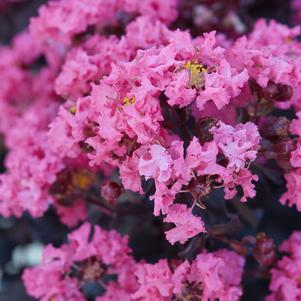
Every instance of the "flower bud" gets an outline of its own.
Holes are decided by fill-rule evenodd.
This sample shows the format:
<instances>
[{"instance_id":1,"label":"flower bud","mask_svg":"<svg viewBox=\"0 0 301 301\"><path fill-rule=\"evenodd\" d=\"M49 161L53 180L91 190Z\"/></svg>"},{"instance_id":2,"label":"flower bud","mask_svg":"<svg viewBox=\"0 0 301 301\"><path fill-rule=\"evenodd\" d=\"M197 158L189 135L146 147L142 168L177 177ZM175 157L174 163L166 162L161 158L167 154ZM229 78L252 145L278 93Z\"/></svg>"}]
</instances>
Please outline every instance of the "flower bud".
<instances>
[{"instance_id":1,"label":"flower bud","mask_svg":"<svg viewBox=\"0 0 301 301\"><path fill-rule=\"evenodd\" d=\"M123 192L123 188L118 184L114 182L110 181L106 181L108 182L103 183L101 187L101 194L108 202L109 203L113 205L117 203L116 202L118 198L122 193Z\"/></svg>"},{"instance_id":2,"label":"flower bud","mask_svg":"<svg viewBox=\"0 0 301 301\"><path fill-rule=\"evenodd\" d=\"M286 117L277 117L271 116L266 118L263 124L260 129L260 131L261 135L270 139L277 140L284 138L289 136L289 132L290 122Z\"/></svg>"},{"instance_id":3,"label":"flower bud","mask_svg":"<svg viewBox=\"0 0 301 301\"><path fill-rule=\"evenodd\" d=\"M271 265L275 262L276 258L275 247L273 239L267 237L265 233L261 232L257 234L256 239L255 248L254 246L253 255L254 257L261 266L266 267L270 266Z\"/></svg>"}]
</instances>

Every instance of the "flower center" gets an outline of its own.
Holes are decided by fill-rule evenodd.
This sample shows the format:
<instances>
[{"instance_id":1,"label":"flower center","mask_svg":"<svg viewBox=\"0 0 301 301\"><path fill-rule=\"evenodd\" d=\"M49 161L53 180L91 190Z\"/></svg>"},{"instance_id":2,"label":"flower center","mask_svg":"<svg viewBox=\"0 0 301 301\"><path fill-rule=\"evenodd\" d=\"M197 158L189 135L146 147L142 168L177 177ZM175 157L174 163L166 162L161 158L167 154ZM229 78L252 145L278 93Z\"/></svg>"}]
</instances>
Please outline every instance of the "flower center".
<instances>
[{"instance_id":1,"label":"flower center","mask_svg":"<svg viewBox=\"0 0 301 301\"><path fill-rule=\"evenodd\" d=\"M131 97L126 96L123 100L123 105L127 106L135 103L136 102L136 98L135 96Z\"/></svg>"},{"instance_id":2,"label":"flower center","mask_svg":"<svg viewBox=\"0 0 301 301\"><path fill-rule=\"evenodd\" d=\"M191 60L190 60L185 63L184 67L189 73L189 81L188 85L191 87L200 88L204 85L204 75L207 71L207 68L205 67L201 64Z\"/></svg>"}]
</instances>

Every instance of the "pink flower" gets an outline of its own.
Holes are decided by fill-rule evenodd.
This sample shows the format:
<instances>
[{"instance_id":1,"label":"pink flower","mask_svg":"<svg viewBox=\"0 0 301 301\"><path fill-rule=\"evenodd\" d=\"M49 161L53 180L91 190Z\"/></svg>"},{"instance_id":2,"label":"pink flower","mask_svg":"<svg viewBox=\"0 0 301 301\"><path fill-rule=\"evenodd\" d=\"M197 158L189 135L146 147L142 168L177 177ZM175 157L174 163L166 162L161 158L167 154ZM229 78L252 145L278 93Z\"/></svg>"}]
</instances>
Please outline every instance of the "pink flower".
<instances>
[{"instance_id":1,"label":"pink flower","mask_svg":"<svg viewBox=\"0 0 301 301\"><path fill-rule=\"evenodd\" d=\"M231 251L223 249L219 251L211 253L200 253L190 265L188 261L180 262L173 268L173 263L169 263L165 260L161 260L155 264L141 264L137 266L136 275L138 279L138 289L132 296L134 300L150 300L169 301L175 298L184 299L190 297L202 298L202 300L207 301L217 299L224 301L238 301L242 294L242 290L240 286L244 263L244 258Z\"/></svg>"},{"instance_id":2,"label":"pink flower","mask_svg":"<svg viewBox=\"0 0 301 301\"><path fill-rule=\"evenodd\" d=\"M183 244L190 238L195 236L200 233L206 232L203 222L200 217L194 216L191 211L186 205L182 204L174 204L169 207L167 215L164 219L164 222L171 223L175 223L175 228L165 232L167 240L173 245L178 241Z\"/></svg>"},{"instance_id":3,"label":"pink flower","mask_svg":"<svg viewBox=\"0 0 301 301\"><path fill-rule=\"evenodd\" d=\"M85 299L81 293L78 280L67 277L65 279L61 276L70 269L71 262L72 250L67 245L63 245L61 249L56 249L51 246L47 246L44 250L44 252L41 266L24 270L23 279L29 294L41 300L48 300L54 297L57 298L66 299L70 298L77 301L84 301Z\"/></svg>"},{"instance_id":4,"label":"pink flower","mask_svg":"<svg viewBox=\"0 0 301 301\"><path fill-rule=\"evenodd\" d=\"M47 5L42 6L39 11L39 16L31 20L30 27L31 32L39 39L52 42L62 42L70 45L72 36L86 30L89 25L100 25L104 26L106 24L115 22L115 14L118 10L117 1L109 1L87 0L81 1L75 0L66 0L58 2L51 2Z\"/></svg>"},{"instance_id":5,"label":"pink flower","mask_svg":"<svg viewBox=\"0 0 301 301\"><path fill-rule=\"evenodd\" d=\"M290 235L289 239L283 242L282 243L279 249L280 249L281 252L289 253L295 257L296 258L301 259L301 251L300 247L301 241L301 232L299 231L295 231Z\"/></svg>"},{"instance_id":6,"label":"pink flower","mask_svg":"<svg viewBox=\"0 0 301 301\"><path fill-rule=\"evenodd\" d=\"M226 60L222 60L217 68L217 71L212 73L205 73L205 87L204 91L201 91L196 101L199 110L202 110L204 106L207 101L212 100L218 109L222 108L229 103L230 99L239 95L242 88L249 78L247 70L245 68L242 72L238 72L230 66L230 64Z\"/></svg>"},{"instance_id":7,"label":"pink flower","mask_svg":"<svg viewBox=\"0 0 301 301\"><path fill-rule=\"evenodd\" d=\"M220 121L217 126L210 131L214 134L214 140L219 148L229 161L227 167L231 169L232 168L237 171L238 170L245 167L248 163L256 159L257 152L259 148L260 136L256 125L250 122L243 124L239 124L234 127L227 125Z\"/></svg>"},{"instance_id":8,"label":"pink flower","mask_svg":"<svg viewBox=\"0 0 301 301\"><path fill-rule=\"evenodd\" d=\"M296 204L297 211L301 211L300 193L301 185L301 169L297 168L289 172L284 175L286 181L286 185L287 191L281 197L279 201L283 204L287 204L290 208L291 207Z\"/></svg>"},{"instance_id":9,"label":"pink flower","mask_svg":"<svg viewBox=\"0 0 301 301\"><path fill-rule=\"evenodd\" d=\"M82 201L78 201L72 206L70 206L66 207L62 206L57 203L55 205L56 210L62 223L68 226L69 227L73 227L77 225L80 221L84 221L87 217L87 209L86 204Z\"/></svg>"},{"instance_id":10,"label":"pink flower","mask_svg":"<svg viewBox=\"0 0 301 301\"><path fill-rule=\"evenodd\" d=\"M237 193L236 186L240 185L243 193L242 199L241 197L241 202L246 202L248 197L249 198L254 198L256 194L255 187L255 185L251 182L255 181L258 181L259 177L257 175L253 175L249 170L245 169L241 169L237 174L233 174L226 172L223 175L223 182L225 195L225 199L232 199L236 194Z\"/></svg>"},{"instance_id":11,"label":"pink flower","mask_svg":"<svg viewBox=\"0 0 301 301\"><path fill-rule=\"evenodd\" d=\"M297 301L300 297L301 291L299 281L300 283L300 270L301 266L300 253L300 232L294 232L288 240L283 243L280 247L281 251L288 253L287 256L283 256L278 262L276 267L271 270L272 279L269 287L271 292L271 294L267 297L266 301L275 301L280 299L284 301Z\"/></svg>"},{"instance_id":12,"label":"pink flower","mask_svg":"<svg viewBox=\"0 0 301 301\"><path fill-rule=\"evenodd\" d=\"M173 292L175 294L180 294L183 288L184 283L186 280L186 278L190 271L190 263L186 260L178 266L176 268L173 273L172 278L173 283L174 287Z\"/></svg>"},{"instance_id":13,"label":"pink flower","mask_svg":"<svg viewBox=\"0 0 301 301\"><path fill-rule=\"evenodd\" d=\"M44 249L42 262L39 266L25 270L23 276L26 288L30 295L41 300L48 300L52 298L59 300L69 300L82 301L86 300L81 290L81 283L84 281L95 281L103 277L105 273L113 274L117 274L118 278L116 285L110 284L109 286L112 290L116 288L117 292L125 296L129 296L136 284L135 279L129 274L125 281L124 272L133 270L133 261L129 254L130 250L127 246L127 239L120 236L117 232L113 231L107 232L95 225L93 234L91 237L91 224L85 223L80 228L73 232L68 236L69 244L62 245L60 248L55 248L49 245ZM108 290L107 298L113 293ZM107 301L112 299L103 299Z\"/></svg>"},{"instance_id":14,"label":"pink flower","mask_svg":"<svg viewBox=\"0 0 301 301\"><path fill-rule=\"evenodd\" d=\"M140 158L138 167L140 175L144 175L146 179L153 178L160 182L165 182L169 180L171 175L171 170L172 160L170 156L167 152L165 148L160 145L153 144L150 148L148 152L147 152Z\"/></svg>"},{"instance_id":15,"label":"pink flower","mask_svg":"<svg viewBox=\"0 0 301 301\"><path fill-rule=\"evenodd\" d=\"M197 175L214 175L219 174L223 171L223 167L216 163L217 157L219 151L216 142L212 141L207 143L203 146L201 146L197 138L194 137L187 149L186 157L185 161L190 169L195 171Z\"/></svg>"},{"instance_id":16,"label":"pink flower","mask_svg":"<svg viewBox=\"0 0 301 301\"><path fill-rule=\"evenodd\" d=\"M156 185L156 190L154 195L149 198L154 201L154 215L156 216L160 215L161 210L163 212L162 213L166 214L167 213L169 208L173 203L176 196L182 185L178 185L178 183L174 184L170 189L163 183L157 182Z\"/></svg>"},{"instance_id":17,"label":"pink flower","mask_svg":"<svg viewBox=\"0 0 301 301\"><path fill-rule=\"evenodd\" d=\"M140 298L143 300L154 300L159 301L170 300L172 293L173 286L172 279L172 274L170 268L165 260L160 260L159 262L153 265L151 264L143 264L137 265L137 269L135 273L138 279L139 284L139 288L132 296L134 300Z\"/></svg>"},{"instance_id":18,"label":"pink flower","mask_svg":"<svg viewBox=\"0 0 301 301\"><path fill-rule=\"evenodd\" d=\"M221 250L213 253L201 253L192 264L190 274L188 278L190 282L200 283L202 290L202 299L208 301L212 299L218 299L222 301L232 301L239 300L242 294L242 291L239 285L241 280L244 263L244 259L240 256L233 252L225 250Z\"/></svg>"},{"instance_id":19,"label":"pink flower","mask_svg":"<svg viewBox=\"0 0 301 301\"><path fill-rule=\"evenodd\" d=\"M138 170L139 166L139 157L134 155L131 157L127 157L127 159L120 166L120 170L119 168L120 173L120 177L123 185L125 189L129 189L136 192L140 193L144 192L143 191L141 184L141 180L140 175Z\"/></svg>"},{"instance_id":20,"label":"pink flower","mask_svg":"<svg viewBox=\"0 0 301 301\"><path fill-rule=\"evenodd\" d=\"M165 94L168 98L168 103L172 106L179 105L179 107L183 107L187 106L192 103L195 99L197 94L197 90L193 89L187 87L187 83L189 82L189 74L186 70L182 70L184 71L176 72L173 76L173 78L170 85L168 85L167 89L166 87Z\"/></svg>"},{"instance_id":21,"label":"pink flower","mask_svg":"<svg viewBox=\"0 0 301 301\"><path fill-rule=\"evenodd\" d=\"M66 63L62 66L62 71L56 80L55 85L55 89L58 94L64 96L64 97L68 96L74 99L90 91L90 87L89 82L97 79L99 72L97 66L93 64L92 60L84 50L79 50L70 54L70 58L67 58Z\"/></svg>"},{"instance_id":22,"label":"pink flower","mask_svg":"<svg viewBox=\"0 0 301 301\"><path fill-rule=\"evenodd\" d=\"M142 1L130 0L125 0L125 10L130 12L134 12L136 11L143 15L149 16L153 18L157 18L166 23L170 23L176 19L177 15L177 1L175 0L159 1L161 0L147 0L140 2Z\"/></svg>"}]
</instances>

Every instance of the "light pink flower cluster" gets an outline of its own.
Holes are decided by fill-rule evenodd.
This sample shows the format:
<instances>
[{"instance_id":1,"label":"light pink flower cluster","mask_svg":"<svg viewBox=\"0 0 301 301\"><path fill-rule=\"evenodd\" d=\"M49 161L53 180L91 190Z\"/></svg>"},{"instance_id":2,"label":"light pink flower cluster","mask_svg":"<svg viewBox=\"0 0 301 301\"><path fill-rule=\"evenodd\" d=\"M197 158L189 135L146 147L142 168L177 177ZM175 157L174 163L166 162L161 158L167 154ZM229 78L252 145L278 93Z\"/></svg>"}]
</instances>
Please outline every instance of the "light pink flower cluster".
<instances>
[{"instance_id":1,"label":"light pink flower cluster","mask_svg":"<svg viewBox=\"0 0 301 301\"><path fill-rule=\"evenodd\" d=\"M91 27L95 27L100 32L104 30L106 26L113 26L117 25L119 20L118 16L122 17L122 14L137 15L144 15L164 22L169 23L175 19L177 15L176 5L178 1L174 0L163 1L157 0L136 1L138 0L104 0L100 1L96 0L65 0L60 2L52 1L46 6L42 6L39 11L39 17L31 19L30 29L33 34L40 42L49 44L56 47L61 46L66 46L71 44L74 38Z\"/></svg>"},{"instance_id":2,"label":"light pink flower cluster","mask_svg":"<svg viewBox=\"0 0 301 301\"><path fill-rule=\"evenodd\" d=\"M124 290L124 294L129 293L136 287L136 281L132 272L134 262L130 255L130 251L127 245L127 238L120 236L117 232L113 231L107 232L96 226L92 229L90 224L86 223L68 236L69 243L61 246L60 248L55 248L51 245L46 246L43 253L43 259L40 266L30 269L25 270L23 277L28 293L39 300L86 300L81 290L84 283L87 282L99 281L105 275L118 275L118 279L114 286L112 283L112 290ZM107 294L111 294L108 290ZM110 300L109 298L102 300Z\"/></svg>"},{"instance_id":3,"label":"light pink flower cluster","mask_svg":"<svg viewBox=\"0 0 301 301\"><path fill-rule=\"evenodd\" d=\"M98 282L107 289L105 294L96 298L97 301L122 300L151 300L158 301L185 300L191 298L200 298L205 301L216 299L223 301L237 301L243 293L240 285L244 263L244 259L235 253L224 249L211 253L200 253L194 261L168 261L163 259L154 264L134 261L127 246L127 239L112 231L107 232L96 226L92 230L91 225L86 223L68 236L70 242L58 248L48 245L44 250L42 263L37 267L25 270L23 277L28 293L39 300L86 300L82 292L84 284L88 282ZM107 283L108 275L117 275L117 280L111 280Z\"/></svg>"},{"instance_id":4,"label":"light pink flower cluster","mask_svg":"<svg viewBox=\"0 0 301 301\"><path fill-rule=\"evenodd\" d=\"M296 301L300 299L301 293L300 283L301 277L300 271L301 265L301 255L300 251L301 239L301 232L295 231L290 237L287 241L283 242L279 249L285 254L278 262L276 267L271 270L272 279L269 287L272 293L265 299L268 301L276 301L280 300L287 301Z\"/></svg>"},{"instance_id":5,"label":"light pink flower cluster","mask_svg":"<svg viewBox=\"0 0 301 301\"><path fill-rule=\"evenodd\" d=\"M237 68L247 68L249 76L256 80L261 87L266 87L269 81L279 84L286 84L294 87L294 92L298 92L298 83L300 80L300 75L299 71L300 61L299 57L300 49L299 43L295 39L300 33L300 27L289 28L274 21L270 21L269 25L266 21L262 20L257 22L254 29L247 38L243 36L235 42L230 52L231 62ZM293 96L291 102L297 106L299 101Z\"/></svg>"},{"instance_id":6,"label":"light pink flower cluster","mask_svg":"<svg viewBox=\"0 0 301 301\"><path fill-rule=\"evenodd\" d=\"M11 45L0 47L0 129L8 152L5 161L5 172L0 175L0 213L4 216L20 216L27 211L34 217L41 217L50 207L54 207L62 223L72 227L85 220L92 203L114 218L121 212L118 199L121 194L131 204L153 201L154 213L164 224L163 231L173 248L183 248L189 239L192 244L211 235L215 238L211 225L203 215L210 215L208 195L214 190L222 189L218 195L226 200L235 199L245 202L256 195L255 184L259 179L252 168L276 157L275 152L288 155L286 162L278 162L284 170L288 189L279 201L301 210L301 134L300 130L301 110L301 44L298 40L300 29L260 20L249 34L233 40L214 32L193 36L189 31L175 30L179 0L59 0L50 2L40 8L38 16L31 19L29 29L14 38ZM144 300L181 301L194 299L232 301L239 300L242 293L240 286L244 259L235 253L223 249L215 252L201 250L194 261L171 261L164 258L155 264L134 261L125 239L113 231L106 232L97 227L92 231L87 223L69 236L69 243L59 248L46 246L42 265L25 271L24 278L29 294L41 300L84 300L83 287L85 281L99 281L107 290L97 301L120 300ZM273 130L264 128L274 108L285 115L286 108L296 113L298 119L293 119L288 135L276 121ZM285 265L279 261L279 267L274 270L271 290L279 292L276 273L284 274ZM224 238L222 242L234 245L233 241ZM274 155L266 159L267 148ZM287 148L282 146L288 141Z\"/></svg>"},{"instance_id":7,"label":"light pink flower cluster","mask_svg":"<svg viewBox=\"0 0 301 301\"><path fill-rule=\"evenodd\" d=\"M248 170L249 164L256 159L260 138L256 125L251 122L235 125L233 113L230 126L219 120L210 130L212 138L204 142L192 136L187 147L171 126L165 126L167 109L172 116L168 122L174 123L178 117L176 111L178 107L201 111L202 115L221 116L236 106L243 106L251 96L247 83L250 77L264 89L270 81L294 87L293 97L285 104L298 106L300 76L298 71L299 61L299 43L295 39L299 32L298 28L290 29L278 23L259 21L251 34L233 42L217 42L214 31L193 39L188 32L170 30L167 26L176 16L176 1L146 1L85 1L66 0L50 3L40 9L40 15L31 21L30 33L23 33L15 39L12 47L1 48L2 60L0 70L4 79L0 97L2 121L1 126L10 152L6 160L7 173L1 176L2 182L0 189L2 214L7 216L11 214L20 215L27 209L35 216L41 216L50 204L55 204L60 214L68 217L68 211L59 204L49 192L62 171L71 170L76 166L89 170L99 171L108 175L117 167L124 188L143 194L140 177L155 179L154 214L166 214L166 221L176 225L175 230L167 233L171 243L184 242L189 238L206 230L204 224L192 214L193 205L175 204L177 195L191 186L199 192L193 195L193 202L197 202L213 188L223 186L226 200L236 196L236 187L240 185L243 191L242 201L255 196L254 183L259 178ZM62 220L71 225L84 218L84 203L76 203L69 220L63 216ZM120 37L106 34L107 29L125 21L125 34ZM48 65L31 70L31 65L43 55ZM92 25L91 34L84 34ZM210 110L213 103L217 109ZM177 233L177 237L172 237L172 233ZM62 98L67 100L60 105ZM198 119L198 113L192 113ZM21 134L22 142L18 140Z\"/></svg>"},{"instance_id":8,"label":"light pink flower cluster","mask_svg":"<svg viewBox=\"0 0 301 301\"><path fill-rule=\"evenodd\" d=\"M52 152L47 138L48 124L54 117L59 106L58 97L53 93L52 86L55 76L54 70L50 68L44 68L40 70L31 70L31 64L41 56L41 51L29 33L22 33L15 39L12 47L4 47L0 50L2 59L0 65L0 71L3 77L0 94L1 118L0 128L5 135L5 143L9 150L9 154L6 158L7 173L1 175L1 198L0 205L2 215L7 216L12 214L20 216L24 210L29 210L33 216L41 216L49 206L50 200L48 188L55 179L55 175L63 168L62 161Z\"/></svg>"},{"instance_id":9,"label":"light pink flower cluster","mask_svg":"<svg viewBox=\"0 0 301 301\"><path fill-rule=\"evenodd\" d=\"M243 196L242 201L246 201L246 197L254 197L255 193L252 180L256 181L258 177L250 173L247 168L250 163L255 160L259 145L260 137L256 126L252 123L240 124L235 127L220 122L210 130L213 135L213 140L202 145L195 136L187 148L185 159L184 155L183 142L173 140L168 148L161 145L153 144L147 149L139 161L138 167L140 175L145 176L146 179L153 178L156 186L156 191L153 197L155 203L154 214L157 215L161 212L167 215L165 221L177 225L174 229L167 232L167 239L173 244L177 241L183 243L189 238L205 230L203 223L192 215L192 209L183 204L173 204L177 194L181 192L182 187L188 185L193 182L195 185L191 191L194 196L194 190L199 190L199 197L194 200L196 204L206 192L206 187L203 183L208 183L212 182L224 186L226 199L232 199L236 194L236 186L241 186L243 190ZM218 156L223 156L227 160L226 164L217 164Z\"/></svg>"},{"instance_id":10,"label":"light pink flower cluster","mask_svg":"<svg viewBox=\"0 0 301 301\"><path fill-rule=\"evenodd\" d=\"M161 260L155 264L143 264L138 266L136 274L139 284L138 290L133 294L134 300L138 297L142 300L187 300L194 299L207 301L217 299L224 301L229 300L238 300L242 294L242 289L238 286L241 280L244 263L244 259L235 253L224 249L211 253L200 253L197 257L191 264L187 261L179 263L171 268L165 260Z\"/></svg>"}]
</instances>

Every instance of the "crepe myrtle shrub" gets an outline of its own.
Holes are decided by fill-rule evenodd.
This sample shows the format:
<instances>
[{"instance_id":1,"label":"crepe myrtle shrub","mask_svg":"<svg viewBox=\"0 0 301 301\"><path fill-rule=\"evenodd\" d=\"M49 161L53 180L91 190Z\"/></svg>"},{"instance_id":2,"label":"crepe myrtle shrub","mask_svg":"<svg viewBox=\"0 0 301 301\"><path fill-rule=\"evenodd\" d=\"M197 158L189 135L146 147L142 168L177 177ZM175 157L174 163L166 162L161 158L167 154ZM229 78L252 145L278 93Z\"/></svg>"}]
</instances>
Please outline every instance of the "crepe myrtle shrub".
<instances>
[{"instance_id":1,"label":"crepe myrtle shrub","mask_svg":"<svg viewBox=\"0 0 301 301\"><path fill-rule=\"evenodd\" d=\"M268 171L270 165L283 175L285 192L278 198L281 204L301 212L301 57L300 28L283 25L274 21L259 20L251 27L239 17L237 5L229 6L222 14L217 1L205 1L201 6L198 1L154 0L53 0L40 7L38 15L30 20L28 28L14 37L10 45L0 47L0 128L7 150L4 173L0 175L0 212L2 216L20 218L25 213L37 218L54 209L60 222L70 228L69 235L61 246L46 245L39 266L24 269L23 280L29 295L41 301L80 301L85 300L108 301L235 301L241 299L248 279L263 279L270 284L266 301L296 301L301 299L301 233L296 231L278 248L272 238L263 232L246 235L244 220L263 177L260 171ZM137 242L132 244L137 228L144 230L149 223L157 234L150 243L164 246L150 261L136 256ZM88 283L98 286L99 293L91 297L85 288ZM295 17L298 23L300 1L294 1ZM219 31L211 31L216 21ZM146 243L146 236L138 244Z\"/></svg>"}]
</instances>

